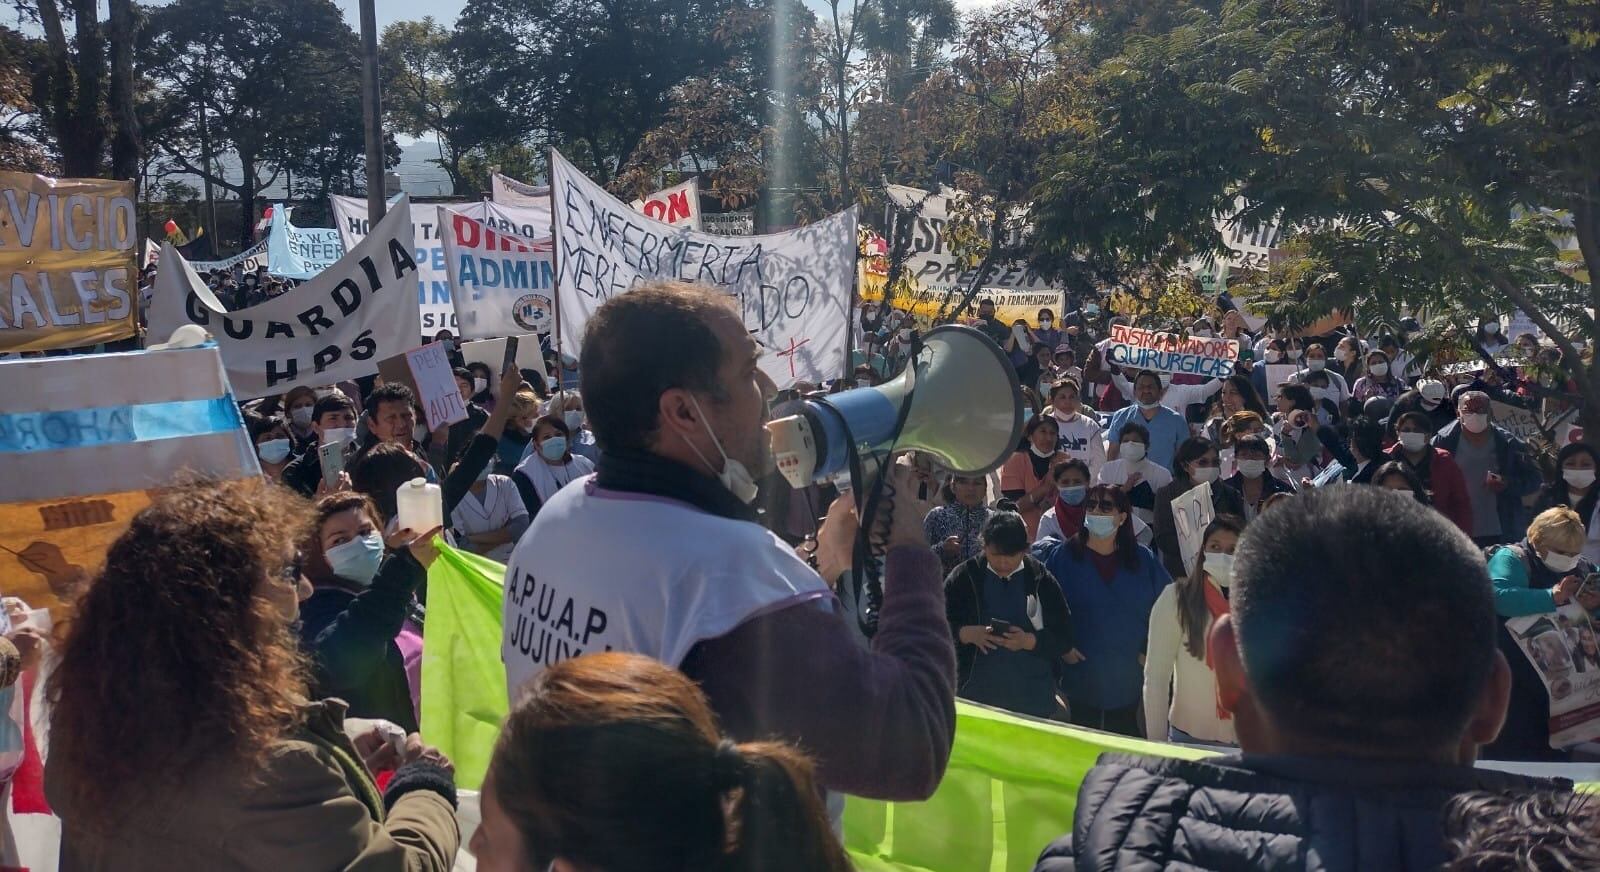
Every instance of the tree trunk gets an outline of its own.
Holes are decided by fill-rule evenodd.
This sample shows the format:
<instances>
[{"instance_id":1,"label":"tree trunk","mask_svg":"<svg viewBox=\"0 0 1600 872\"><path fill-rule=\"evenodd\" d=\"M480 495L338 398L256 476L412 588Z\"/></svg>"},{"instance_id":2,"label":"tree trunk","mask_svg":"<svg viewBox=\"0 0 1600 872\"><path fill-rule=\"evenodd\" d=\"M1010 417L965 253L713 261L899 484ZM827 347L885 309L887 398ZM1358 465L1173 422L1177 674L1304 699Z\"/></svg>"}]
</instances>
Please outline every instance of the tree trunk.
<instances>
[{"instance_id":1,"label":"tree trunk","mask_svg":"<svg viewBox=\"0 0 1600 872\"><path fill-rule=\"evenodd\" d=\"M110 55L111 61L108 102L113 125L113 137L111 147L110 175L117 179L133 178L137 172L142 146L138 121L134 106L134 83L133 54L138 25L132 0L109 0Z\"/></svg>"},{"instance_id":2,"label":"tree trunk","mask_svg":"<svg viewBox=\"0 0 1600 872\"><path fill-rule=\"evenodd\" d=\"M239 193L241 212L241 229L239 235L241 250L248 248L253 244L253 219L255 212L255 202L257 191L256 158L254 151L241 148L238 155L240 161L242 176Z\"/></svg>"},{"instance_id":3,"label":"tree trunk","mask_svg":"<svg viewBox=\"0 0 1600 872\"><path fill-rule=\"evenodd\" d=\"M74 60L76 75L76 92L71 113L74 143L61 142L65 169L68 176L94 177L102 174L106 127L102 103L105 75L105 42L98 17L97 0L70 0L74 11L76 52Z\"/></svg>"}]
</instances>

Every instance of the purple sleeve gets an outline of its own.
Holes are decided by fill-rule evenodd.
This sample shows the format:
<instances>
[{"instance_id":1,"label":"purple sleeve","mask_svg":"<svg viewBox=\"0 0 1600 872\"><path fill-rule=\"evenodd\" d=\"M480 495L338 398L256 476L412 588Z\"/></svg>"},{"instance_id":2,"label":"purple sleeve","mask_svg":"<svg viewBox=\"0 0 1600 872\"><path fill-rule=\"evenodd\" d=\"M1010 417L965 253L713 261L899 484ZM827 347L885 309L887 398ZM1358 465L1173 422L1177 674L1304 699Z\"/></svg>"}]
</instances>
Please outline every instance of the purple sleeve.
<instances>
[{"instance_id":1,"label":"purple sleeve","mask_svg":"<svg viewBox=\"0 0 1600 872\"><path fill-rule=\"evenodd\" d=\"M828 788L863 797L890 800L920 800L929 797L941 781L955 732L955 657L945 613L939 560L926 547L898 546L887 553L881 623L869 651L858 642L840 615L817 607L815 602L801 603L749 619L723 637L698 643L681 666L683 671L702 685L725 730L738 740L782 739L799 745L816 760L821 782Z\"/></svg>"}]
</instances>

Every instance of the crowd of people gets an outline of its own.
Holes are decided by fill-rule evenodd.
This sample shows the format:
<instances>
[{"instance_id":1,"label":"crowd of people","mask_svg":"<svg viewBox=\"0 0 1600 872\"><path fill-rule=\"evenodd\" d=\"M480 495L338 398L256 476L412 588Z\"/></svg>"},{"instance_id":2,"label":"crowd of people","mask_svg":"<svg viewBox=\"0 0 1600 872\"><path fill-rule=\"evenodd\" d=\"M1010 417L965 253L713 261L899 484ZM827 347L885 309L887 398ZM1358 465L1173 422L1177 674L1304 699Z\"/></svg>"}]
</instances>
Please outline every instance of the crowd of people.
<instances>
[{"instance_id":1,"label":"crowd of people","mask_svg":"<svg viewBox=\"0 0 1600 872\"><path fill-rule=\"evenodd\" d=\"M848 870L837 832L842 795L916 801L933 795L951 758L957 697L1034 717L1223 752L1207 762L1108 756L1085 775L1069 834L1043 850L1038 871L1120 868L1124 860L1208 868L1511 869L1538 847L1583 865L1600 855L1600 829L1566 782L1477 770L1475 759L1569 761L1583 749L1551 747L1549 694L1504 623L1573 604L1600 611L1597 451L1584 441L1532 446L1495 422L1495 403L1553 412L1565 399L1537 337L1496 342L1501 322L1486 318L1474 336L1493 363L1445 373L1406 356L1404 336L1252 334L1232 307L1174 326L1179 333L1239 340L1233 374L1209 380L1113 365L1105 336L1117 319L1095 302L1004 324L986 299L969 323L1000 345L1017 375L1024 428L1014 454L990 475L950 475L904 459L871 517L834 482L793 489L771 469L763 424L786 401L884 382L909 360L921 329L910 313L862 310L860 354L849 379L777 391L738 315L716 291L669 282L610 299L591 318L579 360L549 352L546 373L465 364L445 331L467 420L430 430L409 387L376 379L300 388L242 405L265 482L180 482L157 494L116 541L54 638L17 629L0 648L0 681L48 662L51 715L45 791L63 826L63 869L450 869L461 844L452 762L419 736L420 658L427 641L428 574L441 542L506 563L504 665L513 706L494 751L469 847L486 870ZM438 485L444 524L435 530L402 527L397 492L417 478ZM1198 486L1210 487L1210 521L1184 530L1173 506Z\"/></svg>"}]
</instances>

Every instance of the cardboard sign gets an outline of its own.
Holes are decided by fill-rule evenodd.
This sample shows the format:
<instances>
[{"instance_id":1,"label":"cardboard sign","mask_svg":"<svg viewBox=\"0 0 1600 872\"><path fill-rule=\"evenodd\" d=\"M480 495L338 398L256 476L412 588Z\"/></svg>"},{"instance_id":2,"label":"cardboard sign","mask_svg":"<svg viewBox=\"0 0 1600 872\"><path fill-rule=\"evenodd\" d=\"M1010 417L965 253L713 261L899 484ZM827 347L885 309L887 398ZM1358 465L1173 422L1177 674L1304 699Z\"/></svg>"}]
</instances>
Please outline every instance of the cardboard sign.
<instances>
[{"instance_id":1,"label":"cardboard sign","mask_svg":"<svg viewBox=\"0 0 1600 872\"><path fill-rule=\"evenodd\" d=\"M93 179L60 179L24 173L0 171L0 353L88 346L135 336L138 324L137 283L134 277L138 247L133 183Z\"/></svg>"},{"instance_id":2,"label":"cardboard sign","mask_svg":"<svg viewBox=\"0 0 1600 872\"><path fill-rule=\"evenodd\" d=\"M1172 509L1182 557L1186 572L1192 572L1203 544L1204 530L1214 519L1215 515L1210 482L1203 482L1173 500Z\"/></svg>"},{"instance_id":3,"label":"cardboard sign","mask_svg":"<svg viewBox=\"0 0 1600 872\"><path fill-rule=\"evenodd\" d=\"M1274 402L1281 387L1285 384L1290 382L1298 369L1297 365L1289 364L1265 364L1265 380L1268 387L1268 395L1262 399L1270 404Z\"/></svg>"},{"instance_id":4,"label":"cardboard sign","mask_svg":"<svg viewBox=\"0 0 1600 872\"><path fill-rule=\"evenodd\" d=\"M487 365L492 373L498 373L504 359L505 337L463 343L459 348L466 364L478 362ZM519 369L534 371L544 378L548 375L542 355L538 335L520 335L517 350L516 362ZM491 378L491 388L498 392L498 381Z\"/></svg>"},{"instance_id":5,"label":"cardboard sign","mask_svg":"<svg viewBox=\"0 0 1600 872\"><path fill-rule=\"evenodd\" d=\"M1578 604L1568 604L1550 613L1507 619L1506 627L1545 685L1550 697L1549 728L1551 748L1564 748L1600 737L1600 637L1588 614Z\"/></svg>"},{"instance_id":6,"label":"cardboard sign","mask_svg":"<svg viewBox=\"0 0 1600 872\"><path fill-rule=\"evenodd\" d=\"M452 365L442 343L435 342L407 352L405 357L416 387L418 402L425 414L428 427L432 430L467 419L468 411L454 376Z\"/></svg>"},{"instance_id":7,"label":"cardboard sign","mask_svg":"<svg viewBox=\"0 0 1600 872\"><path fill-rule=\"evenodd\" d=\"M1312 487L1317 488L1323 487L1335 481L1341 481L1346 468L1335 460L1325 467L1312 482Z\"/></svg>"},{"instance_id":8,"label":"cardboard sign","mask_svg":"<svg viewBox=\"0 0 1600 872\"><path fill-rule=\"evenodd\" d=\"M1157 332L1119 324L1112 327L1107 352L1109 363L1141 370L1193 374L1208 378L1224 378L1232 374L1239 352L1240 343L1236 340L1219 338L1185 337L1178 334Z\"/></svg>"}]
</instances>

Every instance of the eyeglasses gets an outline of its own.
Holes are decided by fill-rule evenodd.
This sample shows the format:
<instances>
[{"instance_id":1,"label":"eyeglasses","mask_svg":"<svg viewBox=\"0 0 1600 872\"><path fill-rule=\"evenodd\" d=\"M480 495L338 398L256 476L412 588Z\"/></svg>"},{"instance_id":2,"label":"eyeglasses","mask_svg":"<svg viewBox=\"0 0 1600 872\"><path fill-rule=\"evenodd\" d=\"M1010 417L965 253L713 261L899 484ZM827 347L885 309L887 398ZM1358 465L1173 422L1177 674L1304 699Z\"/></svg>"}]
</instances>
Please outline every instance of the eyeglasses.
<instances>
[{"instance_id":1,"label":"eyeglasses","mask_svg":"<svg viewBox=\"0 0 1600 872\"><path fill-rule=\"evenodd\" d=\"M291 560L283 566L280 572L280 576L286 581L293 583L297 583L302 574L303 566L303 555L297 552Z\"/></svg>"}]
</instances>

